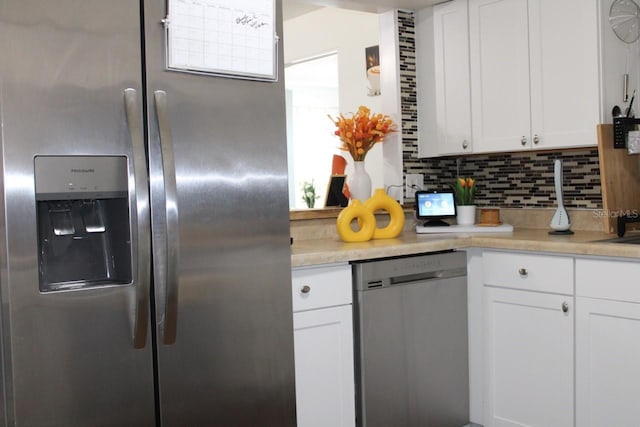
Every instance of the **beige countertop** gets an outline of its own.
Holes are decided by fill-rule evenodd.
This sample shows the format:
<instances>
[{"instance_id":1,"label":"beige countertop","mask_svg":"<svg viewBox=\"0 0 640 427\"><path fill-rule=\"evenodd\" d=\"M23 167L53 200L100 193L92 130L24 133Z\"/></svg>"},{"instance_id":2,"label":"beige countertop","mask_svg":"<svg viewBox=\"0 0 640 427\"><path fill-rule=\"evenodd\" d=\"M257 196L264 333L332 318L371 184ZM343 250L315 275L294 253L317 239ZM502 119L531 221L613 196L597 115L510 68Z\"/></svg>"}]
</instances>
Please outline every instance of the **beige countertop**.
<instances>
[{"instance_id":1,"label":"beige countertop","mask_svg":"<svg viewBox=\"0 0 640 427\"><path fill-rule=\"evenodd\" d=\"M406 229L398 238L376 240L360 243L346 243L335 237L295 240L292 246L292 266L294 267L351 261L414 254L472 247L557 253L630 258L640 259L640 245L618 244L594 241L616 237L600 231L584 231L576 230L575 234L566 236L548 235L548 229L532 229L516 227L513 232L505 233L418 234Z\"/></svg>"}]
</instances>

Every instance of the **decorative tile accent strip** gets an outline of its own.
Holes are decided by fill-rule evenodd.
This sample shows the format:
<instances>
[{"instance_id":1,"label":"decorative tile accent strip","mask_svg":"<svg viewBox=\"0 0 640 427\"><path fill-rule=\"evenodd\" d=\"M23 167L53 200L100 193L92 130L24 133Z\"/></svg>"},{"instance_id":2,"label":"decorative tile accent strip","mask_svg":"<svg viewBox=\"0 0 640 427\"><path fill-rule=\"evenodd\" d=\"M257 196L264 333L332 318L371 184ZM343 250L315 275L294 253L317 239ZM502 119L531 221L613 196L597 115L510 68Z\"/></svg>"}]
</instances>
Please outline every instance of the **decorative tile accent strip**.
<instances>
[{"instance_id":1,"label":"decorative tile accent strip","mask_svg":"<svg viewBox=\"0 0 640 427\"><path fill-rule=\"evenodd\" d=\"M565 206L573 208L602 209L602 202L597 148L548 152L531 152L477 155L461 157L448 157L429 159L418 159L417 138L417 104L414 13L410 11L398 10L398 25L400 49L400 74L404 173L419 173L425 176L425 189L442 189L454 181L456 176L472 176L477 179L478 185L476 203L480 206L492 206L513 208L554 207L556 203L554 184L554 160L560 157L563 161L564 182L563 191ZM405 200L406 204L414 200Z\"/></svg>"},{"instance_id":2,"label":"decorative tile accent strip","mask_svg":"<svg viewBox=\"0 0 640 427\"><path fill-rule=\"evenodd\" d=\"M402 124L403 154L404 173L406 174L409 168L419 165L416 161L418 153L417 141L418 117L417 106L415 44L414 17L413 12L409 11L398 10L399 45L401 100Z\"/></svg>"}]
</instances>

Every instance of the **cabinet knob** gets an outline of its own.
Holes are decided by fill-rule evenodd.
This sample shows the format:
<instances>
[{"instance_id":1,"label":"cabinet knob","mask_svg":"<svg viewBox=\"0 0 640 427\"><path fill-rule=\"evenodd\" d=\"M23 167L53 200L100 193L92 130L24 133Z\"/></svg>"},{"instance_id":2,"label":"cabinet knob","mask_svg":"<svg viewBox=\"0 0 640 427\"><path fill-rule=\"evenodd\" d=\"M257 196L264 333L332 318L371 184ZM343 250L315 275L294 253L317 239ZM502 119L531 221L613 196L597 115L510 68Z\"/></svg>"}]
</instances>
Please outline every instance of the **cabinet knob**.
<instances>
[{"instance_id":1,"label":"cabinet knob","mask_svg":"<svg viewBox=\"0 0 640 427\"><path fill-rule=\"evenodd\" d=\"M463 149L467 149L468 147L468 142L467 140L463 140L462 145Z\"/></svg>"},{"instance_id":2,"label":"cabinet knob","mask_svg":"<svg viewBox=\"0 0 640 427\"><path fill-rule=\"evenodd\" d=\"M519 275L522 277L526 277L528 276L528 272L526 268L520 268L518 271Z\"/></svg>"},{"instance_id":3,"label":"cabinet knob","mask_svg":"<svg viewBox=\"0 0 640 427\"><path fill-rule=\"evenodd\" d=\"M536 133L533 138L533 142L535 145L539 144L540 140L540 138Z\"/></svg>"},{"instance_id":4,"label":"cabinet knob","mask_svg":"<svg viewBox=\"0 0 640 427\"><path fill-rule=\"evenodd\" d=\"M562 305L562 309L563 313L567 313L569 310L569 304L567 302L563 302Z\"/></svg>"},{"instance_id":5,"label":"cabinet knob","mask_svg":"<svg viewBox=\"0 0 640 427\"><path fill-rule=\"evenodd\" d=\"M306 294L310 293L311 289L310 286L306 285L305 285L301 288L300 292L303 294Z\"/></svg>"},{"instance_id":6,"label":"cabinet knob","mask_svg":"<svg viewBox=\"0 0 640 427\"><path fill-rule=\"evenodd\" d=\"M521 141L520 141L522 146L525 146L527 143L527 138L524 136L522 136Z\"/></svg>"}]
</instances>

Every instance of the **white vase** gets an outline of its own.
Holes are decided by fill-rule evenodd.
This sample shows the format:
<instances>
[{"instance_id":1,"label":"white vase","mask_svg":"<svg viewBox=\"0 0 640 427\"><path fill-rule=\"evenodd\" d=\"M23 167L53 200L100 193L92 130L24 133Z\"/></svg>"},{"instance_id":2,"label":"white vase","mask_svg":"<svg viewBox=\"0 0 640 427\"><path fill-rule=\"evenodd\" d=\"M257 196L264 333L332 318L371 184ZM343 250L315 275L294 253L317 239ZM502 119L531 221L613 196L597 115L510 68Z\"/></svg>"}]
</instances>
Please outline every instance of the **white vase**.
<instances>
[{"instance_id":1,"label":"white vase","mask_svg":"<svg viewBox=\"0 0 640 427\"><path fill-rule=\"evenodd\" d=\"M364 161L354 161L354 172L347 177L347 182L350 194L352 199L358 199L364 202L371 197L372 187L371 179L364 166Z\"/></svg>"},{"instance_id":2,"label":"white vase","mask_svg":"<svg viewBox=\"0 0 640 427\"><path fill-rule=\"evenodd\" d=\"M471 225L475 224L475 220L476 206L474 205L464 205L456 207L457 211L456 220L458 225Z\"/></svg>"}]
</instances>

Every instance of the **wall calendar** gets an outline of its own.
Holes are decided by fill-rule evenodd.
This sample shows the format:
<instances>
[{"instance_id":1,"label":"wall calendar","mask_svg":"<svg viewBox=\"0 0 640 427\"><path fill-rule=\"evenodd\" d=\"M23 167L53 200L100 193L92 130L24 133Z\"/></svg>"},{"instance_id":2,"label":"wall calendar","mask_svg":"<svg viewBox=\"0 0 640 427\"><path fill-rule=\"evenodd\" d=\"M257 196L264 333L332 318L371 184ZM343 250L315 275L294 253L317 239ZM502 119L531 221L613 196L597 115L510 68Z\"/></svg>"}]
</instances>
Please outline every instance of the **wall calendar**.
<instances>
[{"instance_id":1,"label":"wall calendar","mask_svg":"<svg viewBox=\"0 0 640 427\"><path fill-rule=\"evenodd\" d=\"M167 68L176 71L191 72L240 78L273 81L277 80L277 50L278 38L276 34L275 0L168 0L168 16L163 22L166 30L166 52Z\"/></svg>"}]
</instances>

